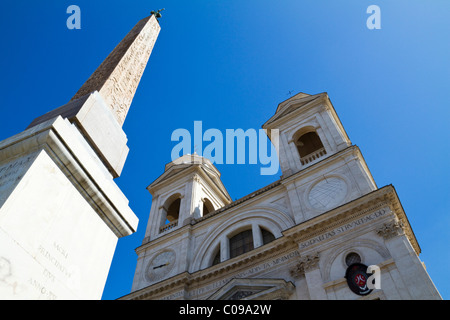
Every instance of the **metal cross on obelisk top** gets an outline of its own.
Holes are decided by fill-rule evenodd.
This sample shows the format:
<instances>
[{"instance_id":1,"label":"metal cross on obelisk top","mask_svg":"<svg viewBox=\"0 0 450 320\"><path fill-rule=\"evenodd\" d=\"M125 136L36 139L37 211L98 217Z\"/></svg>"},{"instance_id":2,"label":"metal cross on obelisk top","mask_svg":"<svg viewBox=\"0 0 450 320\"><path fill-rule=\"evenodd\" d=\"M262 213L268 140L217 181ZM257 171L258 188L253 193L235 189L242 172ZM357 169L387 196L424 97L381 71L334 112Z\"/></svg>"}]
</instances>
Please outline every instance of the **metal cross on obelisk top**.
<instances>
[{"instance_id":1,"label":"metal cross on obelisk top","mask_svg":"<svg viewBox=\"0 0 450 320\"><path fill-rule=\"evenodd\" d=\"M156 16L154 17L157 19L158 19L162 17L161 13L160 12L165 10L165 8L161 8L163 9L160 9L155 12L156 11L151 11L151 14Z\"/></svg>"}]
</instances>

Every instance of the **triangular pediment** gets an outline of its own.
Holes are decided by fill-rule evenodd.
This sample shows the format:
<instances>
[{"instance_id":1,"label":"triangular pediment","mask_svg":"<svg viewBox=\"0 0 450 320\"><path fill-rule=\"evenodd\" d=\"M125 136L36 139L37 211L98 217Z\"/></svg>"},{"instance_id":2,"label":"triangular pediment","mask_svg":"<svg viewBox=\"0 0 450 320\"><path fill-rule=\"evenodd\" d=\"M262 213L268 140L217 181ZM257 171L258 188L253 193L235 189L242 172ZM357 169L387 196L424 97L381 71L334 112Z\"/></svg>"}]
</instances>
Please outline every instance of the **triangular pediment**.
<instances>
[{"instance_id":1,"label":"triangular pediment","mask_svg":"<svg viewBox=\"0 0 450 320\"><path fill-rule=\"evenodd\" d=\"M302 99L309 100L307 99L315 95L312 95L308 94L301 92L300 92L278 104L278 106L276 110L276 114L277 113L286 105L292 101Z\"/></svg>"},{"instance_id":2,"label":"triangular pediment","mask_svg":"<svg viewBox=\"0 0 450 320\"><path fill-rule=\"evenodd\" d=\"M296 110L310 104L314 101L322 98L327 96L327 93L323 93L311 95L304 93L300 93L284 101L279 104L275 113L263 126L264 127L273 122L281 118L282 118Z\"/></svg>"},{"instance_id":3,"label":"triangular pediment","mask_svg":"<svg viewBox=\"0 0 450 320\"><path fill-rule=\"evenodd\" d=\"M148 186L147 189L149 189L157 185L161 182L167 180L172 177L185 170L190 167L187 165L183 165L185 166L172 167L170 168L161 175Z\"/></svg>"},{"instance_id":4,"label":"triangular pediment","mask_svg":"<svg viewBox=\"0 0 450 320\"><path fill-rule=\"evenodd\" d=\"M208 300L276 300L280 299L280 300L289 298L295 287L292 282L281 279L248 278L235 278L230 281L208 298Z\"/></svg>"},{"instance_id":5,"label":"triangular pediment","mask_svg":"<svg viewBox=\"0 0 450 320\"><path fill-rule=\"evenodd\" d=\"M231 201L231 197L220 179L220 173L214 165L207 159L195 154L193 155L185 155L165 165L165 172L150 184L146 189L150 191L159 185L171 180L178 179L184 176L194 174L194 172L207 177L211 182L223 195L228 201Z\"/></svg>"}]
</instances>

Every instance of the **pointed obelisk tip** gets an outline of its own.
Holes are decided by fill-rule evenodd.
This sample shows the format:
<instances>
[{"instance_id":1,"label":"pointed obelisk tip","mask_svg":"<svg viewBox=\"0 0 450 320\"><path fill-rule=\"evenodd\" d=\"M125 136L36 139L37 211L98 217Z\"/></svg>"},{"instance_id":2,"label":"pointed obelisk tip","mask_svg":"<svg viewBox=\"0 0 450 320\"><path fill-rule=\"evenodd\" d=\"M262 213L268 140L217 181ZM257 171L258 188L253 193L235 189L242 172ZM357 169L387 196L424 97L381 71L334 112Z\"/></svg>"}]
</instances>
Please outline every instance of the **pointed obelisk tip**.
<instances>
[{"instance_id":1,"label":"pointed obelisk tip","mask_svg":"<svg viewBox=\"0 0 450 320\"><path fill-rule=\"evenodd\" d=\"M156 16L154 17L157 19L158 19L162 17L161 13L160 12L165 10L165 8L161 8L163 9L160 9L155 12L156 11L151 11L151 14Z\"/></svg>"}]
</instances>

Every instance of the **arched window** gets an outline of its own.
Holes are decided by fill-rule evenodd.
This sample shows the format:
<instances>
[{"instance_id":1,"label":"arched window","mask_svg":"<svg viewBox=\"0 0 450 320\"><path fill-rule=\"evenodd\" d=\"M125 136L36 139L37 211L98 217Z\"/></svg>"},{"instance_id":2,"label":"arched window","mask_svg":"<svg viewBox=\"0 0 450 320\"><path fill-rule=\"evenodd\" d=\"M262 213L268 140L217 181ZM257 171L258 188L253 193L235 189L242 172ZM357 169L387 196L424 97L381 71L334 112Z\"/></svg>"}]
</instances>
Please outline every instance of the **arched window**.
<instances>
[{"instance_id":1,"label":"arched window","mask_svg":"<svg viewBox=\"0 0 450 320\"><path fill-rule=\"evenodd\" d=\"M263 245L267 244L275 240L275 236L270 232L266 230L261 228L261 230L263 241Z\"/></svg>"},{"instance_id":2,"label":"arched window","mask_svg":"<svg viewBox=\"0 0 450 320\"><path fill-rule=\"evenodd\" d=\"M224 247L219 244L216 248L212 255L211 267L222 261L222 253L225 259L230 259L238 256L248 252L254 249L256 244L257 247L268 244L276 239L274 235L269 231L259 226L257 230L253 225L249 228L230 237L230 234L227 238L223 243ZM252 234L254 230L257 234ZM256 235L256 239L252 236Z\"/></svg>"},{"instance_id":3,"label":"arched window","mask_svg":"<svg viewBox=\"0 0 450 320\"><path fill-rule=\"evenodd\" d=\"M230 258L233 258L237 256L245 253L254 249L253 240L252 230L246 230L234 236L229 239L230 254Z\"/></svg>"},{"instance_id":4,"label":"arched window","mask_svg":"<svg viewBox=\"0 0 450 320\"><path fill-rule=\"evenodd\" d=\"M302 164L303 165L308 163L326 154L326 151L318 135L315 131L311 131L302 135L297 139L295 140L295 144L299 153Z\"/></svg>"},{"instance_id":5,"label":"arched window","mask_svg":"<svg viewBox=\"0 0 450 320\"><path fill-rule=\"evenodd\" d=\"M215 210L214 207L209 199L205 198L203 201L203 216L204 216L209 213L214 211Z\"/></svg>"},{"instance_id":6,"label":"arched window","mask_svg":"<svg viewBox=\"0 0 450 320\"><path fill-rule=\"evenodd\" d=\"M179 216L180 207L181 199L179 198L177 198L170 204L167 210L166 220L170 223L171 222L178 220Z\"/></svg>"}]
</instances>

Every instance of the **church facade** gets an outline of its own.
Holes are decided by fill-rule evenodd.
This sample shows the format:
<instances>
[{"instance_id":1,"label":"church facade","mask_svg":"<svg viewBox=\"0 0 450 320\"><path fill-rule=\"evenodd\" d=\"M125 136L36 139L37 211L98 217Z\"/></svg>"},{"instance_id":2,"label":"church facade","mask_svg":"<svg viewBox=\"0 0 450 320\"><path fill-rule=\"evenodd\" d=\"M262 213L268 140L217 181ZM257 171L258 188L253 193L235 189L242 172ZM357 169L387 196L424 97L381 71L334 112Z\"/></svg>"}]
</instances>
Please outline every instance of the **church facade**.
<instances>
[{"instance_id":1,"label":"church facade","mask_svg":"<svg viewBox=\"0 0 450 320\"><path fill-rule=\"evenodd\" d=\"M152 203L145 238L136 251L138 258L131 293L121 298L127 300L218 300L287 299L291 300L328 299L442 299L419 258L421 250L393 185L378 187L358 147L352 144L327 94L323 93L314 95L299 93L278 105L275 114L264 124L263 129L279 129L279 160L282 173L281 179L233 202L221 180L219 172L209 160L196 155L186 155L166 165L164 173L146 188L152 195Z\"/></svg>"}]
</instances>

